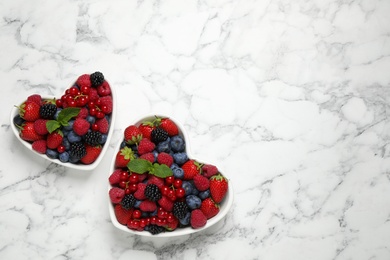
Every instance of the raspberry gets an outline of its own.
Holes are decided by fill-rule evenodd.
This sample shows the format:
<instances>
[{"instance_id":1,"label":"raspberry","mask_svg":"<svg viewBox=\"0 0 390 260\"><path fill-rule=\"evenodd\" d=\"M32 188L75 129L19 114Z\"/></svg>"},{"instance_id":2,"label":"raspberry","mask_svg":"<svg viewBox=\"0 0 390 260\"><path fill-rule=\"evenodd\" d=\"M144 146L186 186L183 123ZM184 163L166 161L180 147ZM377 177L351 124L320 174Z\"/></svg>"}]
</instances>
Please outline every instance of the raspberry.
<instances>
[{"instance_id":1,"label":"raspberry","mask_svg":"<svg viewBox=\"0 0 390 260\"><path fill-rule=\"evenodd\" d=\"M90 127L90 123L85 119L81 118L76 118L73 124L73 130L77 135L81 136L87 133Z\"/></svg>"},{"instance_id":2,"label":"raspberry","mask_svg":"<svg viewBox=\"0 0 390 260\"><path fill-rule=\"evenodd\" d=\"M127 210L133 207L136 201L135 197L131 194L127 194L129 195L125 195L121 201L121 204L123 208Z\"/></svg>"},{"instance_id":3,"label":"raspberry","mask_svg":"<svg viewBox=\"0 0 390 260\"><path fill-rule=\"evenodd\" d=\"M155 147L155 144L148 139L146 138L144 138L139 142L138 147L138 151L139 155L144 155L142 154L148 153L153 151Z\"/></svg>"},{"instance_id":4,"label":"raspberry","mask_svg":"<svg viewBox=\"0 0 390 260\"><path fill-rule=\"evenodd\" d=\"M175 217L178 217L176 218L180 219L184 218L189 210L189 209L186 203L181 201L178 201L174 203L173 207L173 211L172 211Z\"/></svg>"},{"instance_id":5,"label":"raspberry","mask_svg":"<svg viewBox=\"0 0 390 260\"><path fill-rule=\"evenodd\" d=\"M118 184L121 181L120 177L122 172L122 169L117 169L110 175L109 179L109 183L112 185Z\"/></svg>"},{"instance_id":6,"label":"raspberry","mask_svg":"<svg viewBox=\"0 0 390 260\"><path fill-rule=\"evenodd\" d=\"M195 187L200 191L204 191L208 189L209 189L210 182L209 179L199 174L196 174L193 179Z\"/></svg>"},{"instance_id":7,"label":"raspberry","mask_svg":"<svg viewBox=\"0 0 390 260\"><path fill-rule=\"evenodd\" d=\"M172 201L165 196L162 196L160 200L158 200L158 204L166 211L172 211L174 202Z\"/></svg>"},{"instance_id":8,"label":"raspberry","mask_svg":"<svg viewBox=\"0 0 390 260\"><path fill-rule=\"evenodd\" d=\"M210 178L211 176L216 175L219 171L216 166L207 164L206 164L202 166L202 172L203 176L207 177L205 178Z\"/></svg>"},{"instance_id":9,"label":"raspberry","mask_svg":"<svg viewBox=\"0 0 390 260\"><path fill-rule=\"evenodd\" d=\"M124 190L117 187L114 187L109 190L109 195L111 202L117 204L115 203L120 203L125 195L125 191Z\"/></svg>"},{"instance_id":10,"label":"raspberry","mask_svg":"<svg viewBox=\"0 0 390 260\"><path fill-rule=\"evenodd\" d=\"M107 134L109 129L109 125L108 121L104 116L103 118L96 120L96 124L98 125L99 132L103 134Z\"/></svg>"},{"instance_id":11,"label":"raspberry","mask_svg":"<svg viewBox=\"0 0 390 260\"><path fill-rule=\"evenodd\" d=\"M200 228L205 226L207 222L207 218L200 209L196 209L191 212L191 217L190 221L191 225L194 229Z\"/></svg>"},{"instance_id":12,"label":"raspberry","mask_svg":"<svg viewBox=\"0 0 390 260\"><path fill-rule=\"evenodd\" d=\"M142 201L139 207L141 211L148 212L154 212L157 208L157 206L155 202L147 200L143 200L145 201Z\"/></svg>"},{"instance_id":13,"label":"raspberry","mask_svg":"<svg viewBox=\"0 0 390 260\"><path fill-rule=\"evenodd\" d=\"M148 197L145 196L145 189L147 185L143 183L138 183L137 186L137 190L134 194L134 197L139 200L144 200Z\"/></svg>"},{"instance_id":14,"label":"raspberry","mask_svg":"<svg viewBox=\"0 0 390 260\"><path fill-rule=\"evenodd\" d=\"M155 160L154 154L150 152L151 153L147 153L140 156L141 159L144 159L150 161L152 164Z\"/></svg>"},{"instance_id":15,"label":"raspberry","mask_svg":"<svg viewBox=\"0 0 390 260\"><path fill-rule=\"evenodd\" d=\"M34 130L35 130L37 134L41 135L45 135L48 134L48 130L46 126L46 124L48 120L46 119L39 119L35 121L34 122Z\"/></svg>"},{"instance_id":16,"label":"raspberry","mask_svg":"<svg viewBox=\"0 0 390 260\"><path fill-rule=\"evenodd\" d=\"M91 87L90 75L86 74L82 74L84 75L79 76L77 80L76 81L77 86L82 87Z\"/></svg>"},{"instance_id":17,"label":"raspberry","mask_svg":"<svg viewBox=\"0 0 390 260\"><path fill-rule=\"evenodd\" d=\"M151 133L151 138L154 143L158 143L167 140L168 136L168 133L164 130L162 128L156 127L158 128L153 129Z\"/></svg>"},{"instance_id":18,"label":"raspberry","mask_svg":"<svg viewBox=\"0 0 390 260\"><path fill-rule=\"evenodd\" d=\"M169 167L172 165L173 161L173 159L171 155L167 153L163 152L158 154L157 159L158 163L167 165Z\"/></svg>"},{"instance_id":19,"label":"raspberry","mask_svg":"<svg viewBox=\"0 0 390 260\"><path fill-rule=\"evenodd\" d=\"M120 204L117 204L114 209L114 211L116 218L120 224L126 225L127 223L131 218L133 211L132 209L128 210L124 209Z\"/></svg>"},{"instance_id":20,"label":"raspberry","mask_svg":"<svg viewBox=\"0 0 390 260\"><path fill-rule=\"evenodd\" d=\"M150 201L158 201L161 197L162 195L160 191L158 186L154 184L148 184L145 189L144 194Z\"/></svg>"}]
</instances>

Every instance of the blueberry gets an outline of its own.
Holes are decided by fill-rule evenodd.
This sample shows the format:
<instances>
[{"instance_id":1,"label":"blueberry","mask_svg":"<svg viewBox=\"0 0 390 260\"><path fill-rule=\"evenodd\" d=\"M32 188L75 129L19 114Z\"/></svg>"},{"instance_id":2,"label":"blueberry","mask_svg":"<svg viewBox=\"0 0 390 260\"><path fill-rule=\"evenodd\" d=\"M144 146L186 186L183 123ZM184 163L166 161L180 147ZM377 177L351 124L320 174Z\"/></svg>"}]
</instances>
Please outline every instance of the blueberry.
<instances>
[{"instance_id":1,"label":"blueberry","mask_svg":"<svg viewBox=\"0 0 390 260\"><path fill-rule=\"evenodd\" d=\"M200 191L198 195L200 199L204 200L205 199L209 197L210 197L210 190L208 189L206 190L201 192Z\"/></svg>"},{"instance_id":2,"label":"blueberry","mask_svg":"<svg viewBox=\"0 0 390 260\"><path fill-rule=\"evenodd\" d=\"M180 165L184 164L188 159L188 156L186 152L177 152L179 153L174 153L172 156L174 160L174 162Z\"/></svg>"},{"instance_id":3,"label":"blueberry","mask_svg":"<svg viewBox=\"0 0 390 260\"><path fill-rule=\"evenodd\" d=\"M179 220L180 224L185 226L189 225L190 221L191 212L187 212L187 213L184 218L180 219Z\"/></svg>"},{"instance_id":4,"label":"blueberry","mask_svg":"<svg viewBox=\"0 0 390 260\"><path fill-rule=\"evenodd\" d=\"M195 190L195 187L191 182L187 181L183 181L182 184L182 188L184 188L186 192L184 193L189 195L192 194L193 190Z\"/></svg>"},{"instance_id":5,"label":"blueberry","mask_svg":"<svg viewBox=\"0 0 390 260\"><path fill-rule=\"evenodd\" d=\"M100 139L99 140L99 144L103 145L104 144L106 143L108 136L107 134L102 134Z\"/></svg>"},{"instance_id":6,"label":"blueberry","mask_svg":"<svg viewBox=\"0 0 390 260\"><path fill-rule=\"evenodd\" d=\"M71 145L68 139L67 138L63 138L62 143L62 145L64 145L66 151L68 151L70 149L70 145Z\"/></svg>"},{"instance_id":7,"label":"blueberry","mask_svg":"<svg viewBox=\"0 0 390 260\"><path fill-rule=\"evenodd\" d=\"M156 150L161 153L161 152L170 153L171 149L170 144L170 138L169 136L166 140L161 142L157 144Z\"/></svg>"},{"instance_id":8,"label":"blueberry","mask_svg":"<svg viewBox=\"0 0 390 260\"><path fill-rule=\"evenodd\" d=\"M192 210L199 208L200 208L201 204L201 200L198 196L194 195L189 195L187 196L186 197L186 202L189 208Z\"/></svg>"},{"instance_id":9,"label":"blueberry","mask_svg":"<svg viewBox=\"0 0 390 260\"><path fill-rule=\"evenodd\" d=\"M57 120L58 118L59 113L63 110L61 108L57 108L57 110L54 116L54 119Z\"/></svg>"},{"instance_id":10,"label":"blueberry","mask_svg":"<svg viewBox=\"0 0 390 260\"><path fill-rule=\"evenodd\" d=\"M74 143L79 142L81 141L82 137L78 135L73 131L72 132L71 130L67 136L68 139L70 143Z\"/></svg>"},{"instance_id":11,"label":"blueberry","mask_svg":"<svg viewBox=\"0 0 390 260\"><path fill-rule=\"evenodd\" d=\"M65 152L59 154L59 160L62 162L68 162L69 160L69 153L65 151Z\"/></svg>"},{"instance_id":12,"label":"blueberry","mask_svg":"<svg viewBox=\"0 0 390 260\"><path fill-rule=\"evenodd\" d=\"M122 148L126 147L126 142L123 140L120 145L120 149L124 149Z\"/></svg>"},{"instance_id":13,"label":"blueberry","mask_svg":"<svg viewBox=\"0 0 390 260\"><path fill-rule=\"evenodd\" d=\"M139 208L140 205L142 201L140 200L136 200L135 204L134 205L135 208Z\"/></svg>"},{"instance_id":14,"label":"blueberry","mask_svg":"<svg viewBox=\"0 0 390 260\"><path fill-rule=\"evenodd\" d=\"M74 120L70 120L69 122L68 120L68 125L63 127L63 129L69 131L73 129Z\"/></svg>"},{"instance_id":15,"label":"blueberry","mask_svg":"<svg viewBox=\"0 0 390 260\"><path fill-rule=\"evenodd\" d=\"M50 149L47 149L46 151L46 155L51 159L57 159L58 157L58 152L54 150Z\"/></svg>"},{"instance_id":16,"label":"blueberry","mask_svg":"<svg viewBox=\"0 0 390 260\"><path fill-rule=\"evenodd\" d=\"M96 119L95 117L88 115L86 118L86 119L91 125L95 123Z\"/></svg>"},{"instance_id":17,"label":"blueberry","mask_svg":"<svg viewBox=\"0 0 390 260\"><path fill-rule=\"evenodd\" d=\"M185 142L182 136L178 135L172 137L170 142L171 148L174 152L180 152L184 151L185 147Z\"/></svg>"},{"instance_id":18,"label":"blueberry","mask_svg":"<svg viewBox=\"0 0 390 260\"><path fill-rule=\"evenodd\" d=\"M19 126L21 126L25 121L20 115L16 115L13 119L13 121L14 125Z\"/></svg>"},{"instance_id":19,"label":"blueberry","mask_svg":"<svg viewBox=\"0 0 390 260\"><path fill-rule=\"evenodd\" d=\"M174 164L178 167L172 167L171 165L171 169L174 177L179 179L183 179L184 175L184 173L183 169L177 166L177 164Z\"/></svg>"}]
</instances>

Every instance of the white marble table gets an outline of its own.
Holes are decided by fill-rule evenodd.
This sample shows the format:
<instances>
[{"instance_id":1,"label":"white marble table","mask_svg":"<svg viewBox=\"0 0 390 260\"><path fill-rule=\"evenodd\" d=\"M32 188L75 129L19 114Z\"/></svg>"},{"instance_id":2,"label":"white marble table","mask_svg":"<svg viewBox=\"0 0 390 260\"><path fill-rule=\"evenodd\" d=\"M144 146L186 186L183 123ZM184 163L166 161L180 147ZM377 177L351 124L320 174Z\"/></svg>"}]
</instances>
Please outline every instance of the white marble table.
<instances>
[{"instance_id":1,"label":"white marble table","mask_svg":"<svg viewBox=\"0 0 390 260\"><path fill-rule=\"evenodd\" d=\"M249 0L245 1L173 1L42 1L2 0L0 4L1 159L0 174L0 259L317 259L390 259L390 123L388 119L390 94L390 2L386 0L316 1ZM188 131L193 154L215 163L224 169L235 189L235 199L232 210L219 230L173 239L142 238L117 230L110 222L107 206L107 178L114 149L126 125L141 116L156 113L171 115L181 121ZM117 90L120 109L108 153L94 172L75 171L38 159L18 142L11 132L9 116L12 107L32 93L58 96L81 74L100 70Z\"/></svg>"}]
</instances>

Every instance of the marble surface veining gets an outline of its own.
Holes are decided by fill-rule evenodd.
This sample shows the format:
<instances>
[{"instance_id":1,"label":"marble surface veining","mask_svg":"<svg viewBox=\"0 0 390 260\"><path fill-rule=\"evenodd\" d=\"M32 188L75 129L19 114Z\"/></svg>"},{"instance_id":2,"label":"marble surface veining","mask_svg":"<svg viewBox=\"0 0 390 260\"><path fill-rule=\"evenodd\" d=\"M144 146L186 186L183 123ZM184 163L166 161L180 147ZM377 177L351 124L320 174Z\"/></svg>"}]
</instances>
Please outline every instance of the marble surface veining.
<instances>
[{"instance_id":1,"label":"marble surface veining","mask_svg":"<svg viewBox=\"0 0 390 260\"><path fill-rule=\"evenodd\" d=\"M321 1L257 0L238 1L234 0L98 1L55 0L45 1L1 0L0 5L1 159L0 170L0 259L258 259L363 259L390 259L390 122L388 118L390 95L390 2L386 0L325 0ZM172 239L153 239L134 236L116 229L110 222L107 206L107 179L114 149L125 127L139 117L154 113L166 114L178 119L188 131L192 154L223 168L235 190L234 205L222 225L209 232ZM97 169L91 173L70 170L37 158L14 137L10 128L9 111L31 93L59 96L79 75L101 70L117 92L119 110L110 149Z\"/></svg>"}]
</instances>

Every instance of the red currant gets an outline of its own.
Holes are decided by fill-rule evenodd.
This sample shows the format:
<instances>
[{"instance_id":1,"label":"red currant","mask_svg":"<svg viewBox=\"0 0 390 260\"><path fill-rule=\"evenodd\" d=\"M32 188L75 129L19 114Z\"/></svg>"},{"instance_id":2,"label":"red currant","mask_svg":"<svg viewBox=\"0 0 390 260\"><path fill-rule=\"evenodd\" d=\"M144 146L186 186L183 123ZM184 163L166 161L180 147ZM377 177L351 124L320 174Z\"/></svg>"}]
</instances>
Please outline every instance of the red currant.
<instances>
[{"instance_id":1,"label":"red currant","mask_svg":"<svg viewBox=\"0 0 390 260\"><path fill-rule=\"evenodd\" d=\"M94 131L99 131L99 127L97 123L93 123L95 124L92 124L91 129Z\"/></svg>"},{"instance_id":2,"label":"red currant","mask_svg":"<svg viewBox=\"0 0 390 260\"><path fill-rule=\"evenodd\" d=\"M139 179L138 174L134 174L134 173L130 175L129 182L132 183L138 183L139 181Z\"/></svg>"},{"instance_id":3,"label":"red currant","mask_svg":"<svg viewBox=\"0 0 390 260\"><path fill-rule=\"evenodd\" d=\"M127 182L125 181L120 181L119 183L119 187L124 188L126 188L127 184Z\"/></svg>"},{"instance_id":4,"label":"red currant","mask_svg":"<svg viewBox=\"0 0 390 260\"><path fill-rule=\"evenodd\" d=\"M132 192L133 192L137 191L138 187L136 183L133 183L129 185L129 187L131 191Z\"/></svg>"},{"instance_id":5,"label":"red currant","mask_svg":"<svg viewBox=\"0 0 390 260\"><path fill-rule=\"evenodd\" d=\"M177 198L183 198L185 195L185 189L181 187L175 190L175 194Z\"/></svg>"},{"instance_id":6,"label":"red currant","mask_svg":"<svg viewBox=\"0 0 390 260\"><path fill-rule=\"evenodd\" d=\"M104 117L106 115L101 111L97 111L96 113L96 117L100 119Z\"/></svg>"},{"instance_id":7,"label":"red currant","mask_svg":"<svg viewBox=\"0 0 390 260\"><path fill-rule=\"evenodd\" d=\"M131 192L130 188L125 188L125 194L127 195L131 194Z\"/></svg>"},{"instance_id":8,"label":"red currant","mask_svg":"<svg viewBox=\"0 0 390 260\"><path fill-rule=\"evenodd\" d=\"M66 148L65 150L65 146L61 144L61 145L58 146L57 149L58 152L61 153L65 152Z\"/></svg>"},{"instance_id":9,"label":"red currant","mask_svg":"<svg viewBox=\"0 0 390 260\"><path fill-rule=\"evenodd\" d=\"M89 86L85 86L85 85L80 88L82 89L80 89L82 94L88 94L90 91L90 87Z\"/></svg>"},{"instance_id":10,"label":"red currant","mask_svg":"<svg viewBox=\"0 0 390 260\"><path fill-rule=\"evenodd\" d=\"M137 219L141 218L141 214L142 214L140 210L136 209L137 210L134 210L132 215L134 219Z\"/></svg>"},{"instance_id":11,"label":"red currant","mask_svg":"<svg viewBox=\"0 0 390 260\"><path fill-rule=\"evenodd\" d=\"M128 181L129 180L129 176L127 172L126 171L122 171L124 172L121 172L120 176L120 180L123 181Z\"/></svg>"},{"instance_id":12,"label":"red currant","mask_svg":"<svg viewBox=\"0 0 390 260\"><path fill-rule=\"evenodd\" d=\"M165 181L166 185L170 186L171 185L173 184L174 180L174 176L169 176L165 178Z\"/></svg>"},{"instance_id":13,"label":"red currant","mask_svg":"<svg viewBox=\"0 0 390 260\"><path fill-rule=\"evenodd\" d=\"M175 179L173 183L173 186L176 188L180 188L182 185L182 180L180 179Z\"/></svg>"},{"instance_id":14,"label":"red currant","mask_svg":"<svg viewBox=\"0 0 390 260\"><path fill-rule=\"evenodd\" d=\"M175 201L176 199L176 195L174 190L169 190L169 192L167 196L171 201Z\"/></svg>"},{"instance_id":15,"label":"red currant","mask_svg":"<svg viewBox=\"0 0 390 260\"><path fill-rule=\"evenodd\" d=\"M168 186L164 186L161 188L161 192L163 196L168 196L170 189Z\"/></svg>"},{"instance_id":16,"label":"red currant","mask_svg":"<svg viewBox=\"0 0 390 260\"><path fill-rule=\"evenodd\" d=\"M75 87L71 87L69 90L69 93L74 96L76 96L78 94L79 90Z\"/></svg>"},{"instance_id":17,"label":"red currant","mask_svg":"<svg viewBox=\"0 0 390 260\"><path fill-rule=\"evenodd\" d=\"M56 106L58 107L62 107L63 102L62 99L57 99L56 102Z\"/></svg>"}]
</instances>

